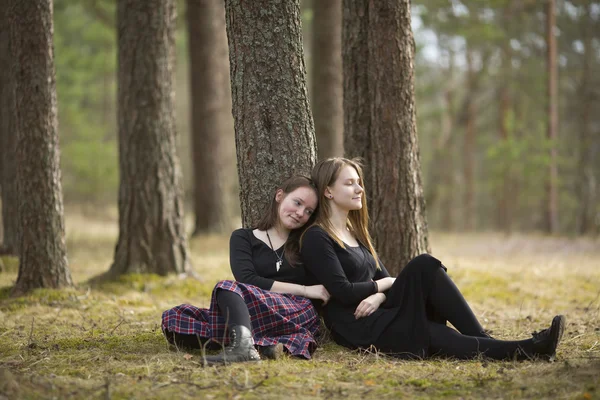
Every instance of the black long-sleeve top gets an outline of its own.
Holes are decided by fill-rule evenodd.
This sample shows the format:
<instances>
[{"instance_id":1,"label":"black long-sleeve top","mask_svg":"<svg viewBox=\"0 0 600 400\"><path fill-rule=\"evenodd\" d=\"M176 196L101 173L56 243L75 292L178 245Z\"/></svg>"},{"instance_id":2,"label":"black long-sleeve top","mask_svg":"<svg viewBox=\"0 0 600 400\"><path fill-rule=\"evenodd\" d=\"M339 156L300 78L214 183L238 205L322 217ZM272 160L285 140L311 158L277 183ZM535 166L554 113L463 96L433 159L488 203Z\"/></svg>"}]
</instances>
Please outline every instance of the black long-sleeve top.
<instances>
[{"instance_id":1,"label":"black long-sleeve top","mask_svg":"<svg viewBox=\"0 0 600 400\"><path fill-rule=\"evenodd\" d=\"M301 266L292 267L284 257L283 262L278 272L276 268L276 264L278 260L275 251L281 256L283 256L283 247L274 250L268 245L254 236L252 229L241 228L234 231L231 236L230 241L230 264L232 272L236 280L240 282L256 286L264 290L271 290L274 281L286 282L304 285L310 284L305 268Z\"/></svg>"},{"instance_id":2,"label":"black long-sleeve top","mask_svg":"<svg viewBox=\"0 0 600 400\"><path fill-rule=\"evenodd\" d=\"M317 226L312 226L304 234L301 251L301 258L306 269L315 276L319 283L323 284L332 296L332 301L345 306L356 306L365 298L377 292L377 286L373 280L391 276L380 261L380 269L378 269L374 258L364 246L353 247L346 245L344 249L321 228Z\"/></svg>"}]
</instances>

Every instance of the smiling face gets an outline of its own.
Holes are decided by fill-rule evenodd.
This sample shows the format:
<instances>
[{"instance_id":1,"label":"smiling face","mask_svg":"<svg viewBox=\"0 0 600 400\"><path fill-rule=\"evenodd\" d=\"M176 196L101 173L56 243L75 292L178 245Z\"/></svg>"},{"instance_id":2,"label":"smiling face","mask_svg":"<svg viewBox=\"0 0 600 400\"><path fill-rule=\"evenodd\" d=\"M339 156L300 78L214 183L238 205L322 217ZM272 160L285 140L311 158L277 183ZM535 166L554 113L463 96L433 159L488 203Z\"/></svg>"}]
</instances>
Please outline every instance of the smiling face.
<instances>
[{"instance_id":1,"label":"smiling face","mask_svg":"<svg viewBox=\"0 0 600 400\"><path fill-rule=\"evenodd\" d=\"M299 187L286 195L281 189L277 191L276 200L279 204L278 213L278 221L279 225L286 229L291 230L299 228L305 225L308 221L310 217L317 207L318 199L315 190L309 187Z\"/></svg>"},{"instance_id":2,"label":"smiling face","mask_svg":"<svg viewBox=\"0 0 600 400\"><path fill-rule=\"evenodd\" d=\"M360 177L356 169L350 165L346 165L341 169L337 178L332 186L328 186L326 190L325 196L331 200L337 207L345 211L360 210L363 205L363 201L364 191Z\"/></svg>"}]
</instances>

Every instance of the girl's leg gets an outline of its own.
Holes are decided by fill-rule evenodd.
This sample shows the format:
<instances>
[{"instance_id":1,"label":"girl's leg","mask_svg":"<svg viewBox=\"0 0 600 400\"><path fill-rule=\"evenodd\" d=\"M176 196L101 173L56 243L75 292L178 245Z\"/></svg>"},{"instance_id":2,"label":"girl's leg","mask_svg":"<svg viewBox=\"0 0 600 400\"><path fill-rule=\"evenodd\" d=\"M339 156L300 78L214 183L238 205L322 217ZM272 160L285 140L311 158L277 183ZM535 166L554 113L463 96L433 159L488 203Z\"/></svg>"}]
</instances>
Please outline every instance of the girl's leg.
<instances>
[{"instance_id":1,"label":"girl's leg","mask_svg":"<svg viewBox=\"0 0 600 400\"><path fill-rule=\"evenodd\" d=\"M531 339L515 341L504 341L482 337L467 336L460 333L445 325L439 324L431 321L429 325L430 345L429 352L432 356L436 355L461 359L472 359L481 354L487 357L498 360L519 359L525 359L537 355L533 340Z\"/></svg>"},{"instance_id":2,"label":"girl's leg","mask_svg":"<svg viewBox=\"0 0 600 400\"><path fill-rule=\"evenodd\" d=\"M441 316L450 322L461 334L477 337L489 338L489 336L479 322L460 291L444 270L439 268L434 272L433 287L428 298L428 305L436 314Z\"/></svg>"},{"instance_id":3,"label":"girl's leg","mask_svg":"<svg viewBox=\"0 0 600 400\"><path fill-rule=\"evenodd\" d=\"M251 331L251 320L247 305L241 296L233 292L226 290L218 290L216 296L217 303L221 312L221 315L227 320L228 327L232 327L240 325L245 327Z\"/></svg>"}]
</instances>

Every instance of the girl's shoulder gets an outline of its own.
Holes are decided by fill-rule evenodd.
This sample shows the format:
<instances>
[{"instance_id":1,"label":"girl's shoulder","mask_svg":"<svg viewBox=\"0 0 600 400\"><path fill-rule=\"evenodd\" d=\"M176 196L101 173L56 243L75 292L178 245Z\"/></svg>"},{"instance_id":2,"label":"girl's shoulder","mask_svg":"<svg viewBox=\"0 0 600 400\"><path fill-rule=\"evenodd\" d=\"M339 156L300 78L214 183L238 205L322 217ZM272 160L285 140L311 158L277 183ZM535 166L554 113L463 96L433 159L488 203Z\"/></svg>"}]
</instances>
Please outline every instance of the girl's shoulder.
<instances>
[{"instance_id":1,"label":"girl's shoulder","mask_svg":"<svg viewBox=\"0 0 600 400\"><path fill-rule=\"evenodd\" d=\"M230 240L246 240L252 242L255 238L253 232L253 228L240 228L238 229L237 229L232 232Z\"/></svg>"},{"instance_id":2,"label":"girl's shoulder","mask_svg":"<svg viewBox=\"0 0 600 400\"><path fill-rule=\"evenodd\" d=\"M313 225L308 228L305 232L303 236L304 241L325 240L329 242L333 241L332 237L319 225Z\"/></svg>"}]
</instances>

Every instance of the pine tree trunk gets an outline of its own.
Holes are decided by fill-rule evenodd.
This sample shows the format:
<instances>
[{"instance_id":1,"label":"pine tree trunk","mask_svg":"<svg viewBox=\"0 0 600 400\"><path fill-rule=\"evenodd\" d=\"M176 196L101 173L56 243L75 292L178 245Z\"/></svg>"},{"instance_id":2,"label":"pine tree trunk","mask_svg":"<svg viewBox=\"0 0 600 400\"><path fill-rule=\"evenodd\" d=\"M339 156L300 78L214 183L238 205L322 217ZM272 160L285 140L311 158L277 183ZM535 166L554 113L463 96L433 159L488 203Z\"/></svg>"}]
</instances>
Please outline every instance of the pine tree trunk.
<instances>
[{"instance_id":1,"label":"pine tree trunk","mask_svg":"<svg viewBox=\"0 0 600 400\"><path fill-rule=\"evenodd\" d=\"M16 135L16 172L18 207L18 245L20 262L17 281L13 293L19 295L35 288L56 288L73 285L67 261L66 251L59 153L57 110L53 48L53 17L51 0L10 0L9 18L12 61L11 74L14 84L16 111L15 125Z\"/></svg>"},{"instance_id":2,"label":"pine tree trunk","mask_svg":"<svg viewBox=\"0 0 600 400\"><path fill-rule=\"evenodd\" d=\"M369 173L372 169L370 141L371 117L368 74L369 60L369 48L368 41L369 29L368 0L343 0L342 21L343 96L344 138L344 144L345 156L349 158L362 157L366 166L365 173ZM369 201L373 196L372 186L374 177L369 174L365 180L366 192Z\"/></svg>"},{"instance_id":3,"label":"pine tree trunk","mask_svg":"<svg viewBox=\"0 0 600 400\"><path fill-rule=\"evenodd\" d=\"M366 155L367 165L366 184L370 194L370 208L374 238L381 258L392 274L396 274L414 256L429 251L428 232L422 186L416 124L414 89L414 41L411 28L410 4L409 0L394 2L344 0L344 103L345 129L352 131L345 143L347 153L351 155ZM361 114L365 105L369 113Z\"/></svg>"},{"instance_id":4,"label":"pine tree trunk","mask_svg":"<svg viewBox=\"0 0 600 400\"><path fill-rule=\"evenodd\" d=\"M184 227L181 176L179 161L176 152L176 131L174 117L173 61L174 55L175 0L119 0L117 14L118 24L118 109L120 178L119 197L119 237L109 275L113 277L125 273L156 273L161 274L189 272L189 259Z\"/></svg>"},{"instance_id":5,"label":"pine tree trunk","mask_svg":"<svg viewBox=\"0 0 600 400\"><path fill-rule=\"evenodd\" d=\"M225 0L230 62L233 111L235 127L242 222L245 227L255 226L274 188L294 172L308 174L316 161L316 145L313 121L307 96L305 66L303 54L299 0L288 1L266 0L247 1L237 0Z\"/></svg>"},{"instance_id":6,"label":"pine tree trunk","mask_svg":"<svg viewBox=\"0 0 600 400\"><path fill-rule=\"evenodd\" d=\"M10 76L10 68L11 58L9 48L9 26L8 11L7 5L0 7L0 128L0 192L2 209L0 215L0 254L10 254L17 255L17 216L18 204L17 200L15 148L16 144L15 117L16 111L14 83Z\"/></svg>"},{"instance_id":7,"label":"pine tree trunk","mask_svg":"<svg viewBox=\"0 0 600 400\"><path fill-rule=\"evenodd\" d=\"M591 124L592 108L594 101L593 86L591 82L591 69L593 53L593 48L592 43L593 35L591 27L592 23L592 11L591 0L586 5L586 13L582 31L584 48L583 59L583 70L581 78L579 91L580 95L581 103L580 107L581 113L579 132L580 137L579 144L578 180L577 191L580 206L577 221L577 228L578 233L583 234L591 233L594 225L594 206L595 202L594 189L595 185L594 178L592 153L593 143L591 132Z\"/></svg>"},{"instance_id":8,"label":"pine tree trunk","mask_svg":"<svg viewBox=\"0 0 600 400\"><path fill-rule=\"evenodd\" d=\"M467 49L467 84L468 88L466 105L465 126L464 153L464 181L465 185L464 200L464 213L465 229L470 230L475 229L475 219L476 215L475 200L475 178L474 174L475 166L475 122L477 110L475 101L476 91L476 76L473 64L473 54Z\"/></svg>"},{"instance_id":9,"label":"pine tree trunk","mask_svg":"<svg viewBox=\"0 0 600 400\"><path fill-rule=\"evenodd\" d=\"M192 148L192 159L194 166L194 189L195 229L193 234L212 232L222 233L230 229L231 191L231 178L235 173L231 167L234 163L233 154L234 143L233 120L231 113L231 97L227 40L225 24L225 12L222 0L187 0L187 11L188 45L190 61Z\"/></svg>"},{"instance_id":10,"label":"pine tree trunk","mask_svg":"<svg viewBox=\"0 0 600 400\"><path fill-rule=\"evenodd\" d=\"M509 138L509 121L511 106L511 102L508 82L512 82L512 54L510 44L510 32L511 10L512 2L506 4L503 12L502 25L506 36L502 44L502 55L500 71L501 77L498 89L499 121L499 139L506 144ZM501 181L497 189L496 218L496 225L498 229L509 235L511 228L510 197L511 177L510 171L512 166L505 162L502 166L502 172Z\"/></svg>"},{"instance_id":11,"label":"pine tree trunk","mask_svg":"<svg viewBox=\"0 0 600 400\"><path fill-rule=\"evenodd\" d=\"M342 0L313 0L313 11L314 19L312 23L313 32L312 39L313 43L312 70L313 77L311 91L312 108L315 124L315 129L318 146L318 155L320 159L329 157L340 156L344 155L343 142L343 93L341 44L342 24Z\"/></svg>"},{"instance_id":12,"label":"pine tree trunk","mask_svg":"<svg viewBox=\"0 0 600 400\"><path fill-rule=\"evenodd\" d=\"M552 142L550 152L550 157L548 175L546 186L546 230L550 233L557 233L559 228L558 211L558 151L557 147L558 131L558 81L557 58L557 50L556 39L554 31L556 23L555 8L555 0L547 0L546 9L547 13L546 30L547 57L548 119L548 129L547 138Z\"/></svg>"}]
</instances>

